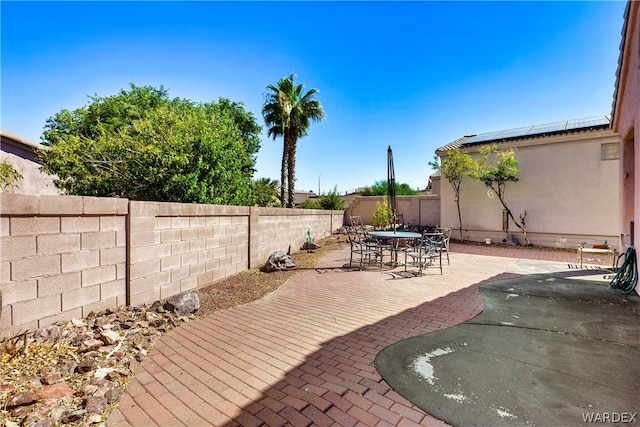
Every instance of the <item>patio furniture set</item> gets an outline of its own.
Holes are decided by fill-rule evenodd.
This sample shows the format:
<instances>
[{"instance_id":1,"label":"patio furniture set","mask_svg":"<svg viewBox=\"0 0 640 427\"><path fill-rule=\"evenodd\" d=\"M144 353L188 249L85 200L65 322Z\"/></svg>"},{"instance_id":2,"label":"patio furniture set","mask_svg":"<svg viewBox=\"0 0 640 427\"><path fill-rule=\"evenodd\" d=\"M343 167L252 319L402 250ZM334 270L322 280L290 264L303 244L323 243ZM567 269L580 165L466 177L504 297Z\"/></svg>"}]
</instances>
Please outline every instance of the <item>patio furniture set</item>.
<instances>
[{"instance_id":1,"label":"patio furniture set","mask_svg":"<svg viewBox=\"0 0 640 427\"><path fill-rule=\"evenodd\" d=\"M418 273L422 274L424 269L431 267L439 268L443 275L442 260L444 254L449 264L449 241L452 228L444 228L438 227L433 231L426 230L421 233L405 230L379 231L367 231L361 222L359 217L351 217L351 227L348 231L348 236L351 248L349 266L353 267L355 254L360 270L366 265L378 265L381 270L385 265L395 268L401 265L399 255L404 253L404 271L409 267L417 268Z\"/></svg>"}]
</instances>

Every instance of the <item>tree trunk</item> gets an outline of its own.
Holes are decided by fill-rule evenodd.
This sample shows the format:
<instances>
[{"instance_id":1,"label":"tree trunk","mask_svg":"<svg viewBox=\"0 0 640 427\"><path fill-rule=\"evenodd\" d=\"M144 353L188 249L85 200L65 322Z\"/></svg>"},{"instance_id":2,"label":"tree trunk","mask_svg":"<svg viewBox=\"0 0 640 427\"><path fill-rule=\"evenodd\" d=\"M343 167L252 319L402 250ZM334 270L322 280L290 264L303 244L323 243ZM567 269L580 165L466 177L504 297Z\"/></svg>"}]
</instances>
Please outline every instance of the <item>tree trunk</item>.
<instances>
[{"instance_id":1,"label":"tree trunk","mask_svg":"<svg viewBox=\"0 0 640 427\"><path fill-rule=\"evenodd\" d=\"M288 163L287 159L288 153L287 139L286 134L283 139L283 151L281 169L281 178L280 199L281 207L286 207L285 192L286 185L287 167Z\"/></svg>"},{"instance_id":2,"label":"tree trunk","mask_svg":"<svg viewBox=\"0 0 640 427\"><path fill-rule=\"evenodd\" d=\"M297 145L296 137L292 136L288 144L289 148L288 155L288 165L287 169L288 177L288 207L293 209L295 198L295 165L296 143Z\"/></svg>"}]
</instances>

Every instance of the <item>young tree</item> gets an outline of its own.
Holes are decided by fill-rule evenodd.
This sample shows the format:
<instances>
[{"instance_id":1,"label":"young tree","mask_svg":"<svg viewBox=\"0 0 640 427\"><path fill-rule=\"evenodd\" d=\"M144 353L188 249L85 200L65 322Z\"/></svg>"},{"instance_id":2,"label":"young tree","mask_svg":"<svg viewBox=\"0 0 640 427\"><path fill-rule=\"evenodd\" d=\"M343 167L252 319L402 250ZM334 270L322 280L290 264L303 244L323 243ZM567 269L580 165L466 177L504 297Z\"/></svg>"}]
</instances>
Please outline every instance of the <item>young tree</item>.
<instances>
[{"instance_id":1,"label":"young tree","mask_svg":"<svg viewBox=\"0 0 640 427\"><path fill-rule=\"evenodd\" d=\"M458 149L454 149L447 152L447 158L440 164L438 156L434 156L434 161L427 163L434 169L440 171L450 184L454 191L455 199L459 221L459 229L460 239L464 240L460 203L460 190L463 179L471 174L474 169L476 163L472 157L467 153L463 153Z\"/></svg>"},{"instance_id":2,"label":"young tree","mask_svg":"<svg viewBox=\"0 0 640 427\"><path fill-rule=\"evenodd\" d=\"M520 230L523 234L526 244L531 245L527 235L526 224L526 210L520 215L518 222L514 217L512 212L506 202L505 196L506 184L509 182L517 182L520 171L517 167L518 162L515 156L515 150L511 148L500 151L495 145L491 145L482 148L481 151L482 156L479 161L477 170L473 172L472 177L484 183L486 187L493 191L501 203L507 215ZM488 161L493 155L495 162L489 165Z\"/></svg>"},{"instance_id":3,"label":"young tree","mask_svg":"<svg viewBox=\"0 0 640 427\"><path fill-rule=\"evenodd\" d=\"M294 84L294 74L279 80L276 85L269 85L262 111L265 122L269 128L267 134L275 139L283 135L283 153L281 169L281 191L280 195L282 206L290 208L294 206L295 160L297 142L299 138L307 135L312 121L316 122L324 120L324 112L320 103L314 97L318 90L313 88L303 94L303 84ZM287 190L287 199L285 203L285 186Z\"/></svg>"},{"instance_id":4,"label":"young tree","mask_svg":"<svg viewBox=\"0 0 640 427\"><path fill-rule=\"evenodd\" d=\"M131 84L130 89L108 97L92 96L87 106L71 111L64 109L47 120L42 141L50 147L39 152L43 171L59 176L54 185L70 194L106 197L122 197L138 200L143 200L248 205L253 201L252 180L259 143L260 128L251 115L238 104L225 99L215 102L200 104L181 98L170 99L165 88L141 87Z\"/></svg>"}]
</instances>

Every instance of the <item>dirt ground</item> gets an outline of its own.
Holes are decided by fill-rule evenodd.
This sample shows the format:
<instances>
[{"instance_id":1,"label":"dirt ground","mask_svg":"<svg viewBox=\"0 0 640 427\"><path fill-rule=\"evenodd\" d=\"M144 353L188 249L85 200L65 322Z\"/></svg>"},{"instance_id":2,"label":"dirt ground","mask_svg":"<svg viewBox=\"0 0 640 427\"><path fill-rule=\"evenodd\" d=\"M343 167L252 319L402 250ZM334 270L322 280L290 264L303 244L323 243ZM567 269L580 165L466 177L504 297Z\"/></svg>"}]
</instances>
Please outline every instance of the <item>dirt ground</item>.
<instances>
[{"instance_id":1,"label":"dirt ground","mask_svg":"<svg viewBox=\"0 0 640 427\"><path fill-rule=\"evenodd\" d=\"M305 250L293 253L291 255L297 267L288 271L264 272L259 269L250 269L205 287L198 290L200 301L200 308L196 315L198 317L205 317L218 310L233 307L257 300L272 292L303 268L314 268L321 258L332 251L343 247L349 244L346 235L336 234L315 242L320 247L310 252Z\"/></svg>"}]
</instances>

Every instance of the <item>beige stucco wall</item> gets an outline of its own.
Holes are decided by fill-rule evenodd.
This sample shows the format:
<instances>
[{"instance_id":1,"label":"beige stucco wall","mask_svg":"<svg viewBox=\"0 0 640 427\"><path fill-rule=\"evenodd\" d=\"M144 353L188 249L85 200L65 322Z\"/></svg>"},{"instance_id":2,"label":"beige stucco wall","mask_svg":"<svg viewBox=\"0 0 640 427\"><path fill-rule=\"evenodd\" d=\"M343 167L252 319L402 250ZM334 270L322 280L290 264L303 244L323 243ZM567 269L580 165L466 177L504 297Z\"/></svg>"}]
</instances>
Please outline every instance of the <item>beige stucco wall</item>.
<instances>
[{"instance_id":1,"label":"beige stucco wall","mask_svg":"<svg viewBox=\"0 0 640 427\"><path fill-rule=\"evenodd\" d=\"M410 196L397 196L397 212L403 215L404 223L409 226L435 226L440 225L440 194L432 194L434 195ZM345 210L345 223L349 225L351 216L360 216L363 224L368 225L372 223L372 218L375 211L377 203L383 203L384 196L356 196Z\"/></svg>"},{"instance_id":2,"label":"beige stucco wall","mask_svg":"<svg viewBox=\"0 0 640 427\"><path fill-rule=\"evenodd\" d=\"M618 219L619 185L617 179L619 160L601 160L601 144L617 142L617 135L608 129L501 143L498 148L515 147L520 170L519 181L506 185L506 202L516 218L525 210L528 235L532 243L537 245L575 247L584 240L587 244L618 243ZM497 198L489 198L486 187L481 183L467 178L462 183L460 197L464 238L479 241L489 238L499 242L505 236L502 230L502 206ZM457 229L459 224L453 189L446 179L442 177L441 194L441 222L443 226L452 226ZM523 243L522 235L514 224L510 224L509 231ZM470 147L472 155L477 156L477 148ZM459 233L454 230L453 238L460 238Z\"/></svg>"}]
</instances>

